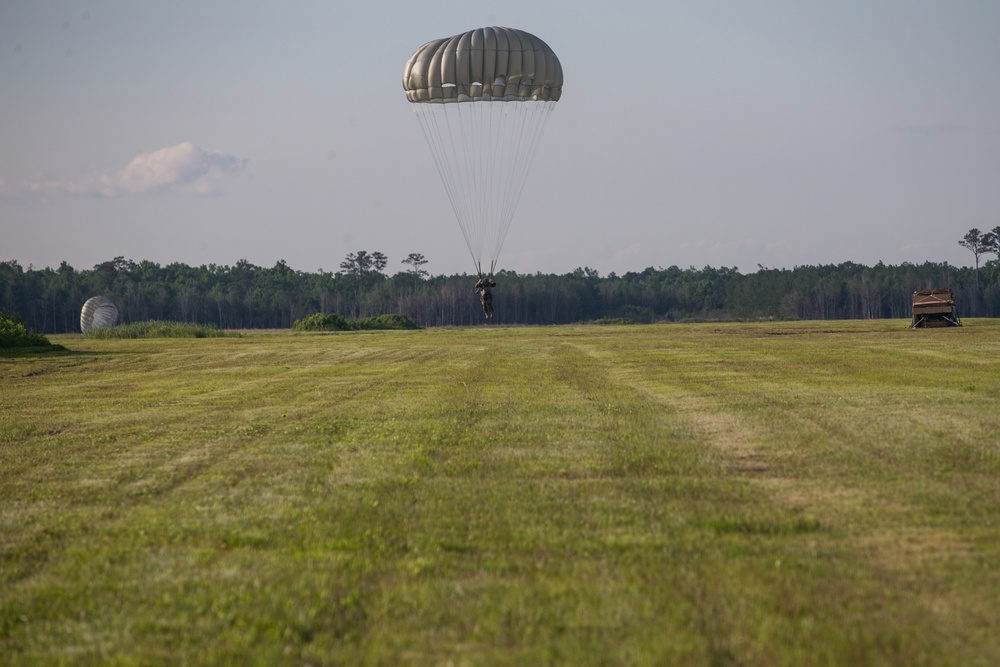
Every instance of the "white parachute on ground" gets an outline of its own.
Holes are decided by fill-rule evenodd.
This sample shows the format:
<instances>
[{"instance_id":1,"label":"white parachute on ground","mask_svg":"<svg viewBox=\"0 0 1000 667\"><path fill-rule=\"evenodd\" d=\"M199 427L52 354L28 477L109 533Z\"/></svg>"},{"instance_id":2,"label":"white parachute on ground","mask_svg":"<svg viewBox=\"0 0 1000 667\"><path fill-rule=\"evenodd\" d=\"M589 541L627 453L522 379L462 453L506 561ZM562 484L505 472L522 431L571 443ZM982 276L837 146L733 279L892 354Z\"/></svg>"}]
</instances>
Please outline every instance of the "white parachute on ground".
<instances>
[{"instance_id":1,"label":"white parachute on ground","mask_svg":"<svg viewBox=\"0 0 1000 667\"><path fill-rule=\"evenodd\" d=\"M500 27L486 27L426 43L414 52L404 68L403 86L419 121L478 272L482 276L485 263L493 273L547 121L562 92L563 75L559 59L543 41L526 31Z\"/></svg>"},{"instance_id":2,"label":"white parachute on ground","mask_svg":"<svg viewBox=\"0 0 1000 667\"><path fill-rule=\"evenodd\" d=\"M89 331L115 325L118 322L119 314L117 309L113 302L103 296L94 296L86 301L81 311L80 322L81 332L86 333Z\"/></svg>"}]
</instances>

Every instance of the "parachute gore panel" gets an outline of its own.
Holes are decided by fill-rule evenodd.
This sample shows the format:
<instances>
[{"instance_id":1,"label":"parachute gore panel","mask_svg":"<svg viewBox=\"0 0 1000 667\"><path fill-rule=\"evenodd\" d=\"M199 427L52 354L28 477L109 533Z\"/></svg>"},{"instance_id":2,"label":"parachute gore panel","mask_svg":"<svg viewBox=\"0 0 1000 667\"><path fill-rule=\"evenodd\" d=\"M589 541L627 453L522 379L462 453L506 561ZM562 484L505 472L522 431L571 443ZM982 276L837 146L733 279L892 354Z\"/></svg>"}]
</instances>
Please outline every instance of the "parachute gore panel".
<instances>
[{"instance_id":1,"label":"parachute gore panel","mask_svg":"<svg viewBox=\"0 0 1000 667\"><path fill-rule=\"evenodd\" d=\"M404 69L402 82L409 102L441 103L476 101L556 101L560 99L563 80L561 64L549 45L533 35L521 30L502 27L486 27L426 43L413 53Z\"/></svg>"}]
</instances>

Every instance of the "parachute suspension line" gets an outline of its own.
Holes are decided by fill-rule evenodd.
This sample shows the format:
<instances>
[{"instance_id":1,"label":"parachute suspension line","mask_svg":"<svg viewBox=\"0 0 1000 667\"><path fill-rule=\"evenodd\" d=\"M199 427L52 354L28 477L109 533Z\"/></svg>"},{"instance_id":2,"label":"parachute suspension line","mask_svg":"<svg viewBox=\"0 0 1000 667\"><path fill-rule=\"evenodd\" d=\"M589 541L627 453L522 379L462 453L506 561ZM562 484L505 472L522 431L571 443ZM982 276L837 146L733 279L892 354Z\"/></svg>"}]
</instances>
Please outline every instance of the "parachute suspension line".
<instances>
[{"instance_id":1,"label":"parachute suspension line","mask_svg":"<svg viewBox=\"0 0 1000 667\"><path fill-rule=\"evenodd\" d=\"M444 185L446 193L455 213L459 215L456 196L447 163L443 159L445 155L444 141L438 119L430 112L429 105L413 103L412 107L419 121L426 141L431 151L435 166Z\"/></svg>"},{"instance_id":2,"label":"parachute suspension line","mask_svg":"<svg viewBox=\"0 0 1000 667\"><path fill-rule=\"evenodd\" d=\"M501 229L510 225L513 211L509 209L510 185L513 175L510 169L510 163L513 159L516 148L516 140L519 134L517 118L515 112L519 104L515 102L502 102L491 105L491 123L494 118L493 113L497 115L495 127L491 125L490 145L492 150L490 170L490 191L495 199L490 204L495 223L490 228L492 232L490 243L491 275L494 273L503 241Z\"/></svg>"},{"instance_id":3,"label":"parachute suspension line","mask_svg":"<svg viewBox=\"0 0 1000 667\"><path fill-rule=\"evenodd\" d=\"M412 106L432 155L438 173L444 185L446 192L475 265L479 271L478 253L474 246L475 241L469 236L468 225L464 223L468 218L465 193L462 188L460 177L455 173L459 166L455 155L454 137L447 113L447 104L412 103ZM479 245L481 249L481 239Z\"/></svg>"},{"instance_id":4,"label":"parachute suspension line","mask_svg":"<svg viewBox=\"0 0 1000 667\"><path fill-rule=\"evenodd\" d=\"M497 146L494 112L496 108L496 103L488 102L482 105L483 130L481 137L481 147L480 156L481 164L480 181L481 205L480 209L483 226L483 234L489 255L492 259L494 249L490 242L490 230L495 229L497 222L499 193L495 181L496 170L495 165L496 155L501 152Z\"/></svg>"},{"instance_id":5,"label":"parachute suspension line","mask_svg":"<svg viewBox=\"0 0 1000 667\"><path fill-rule=\"evenodd\" d=\"M502 208L500 215L500 223L494 230L493 246L496 250L493 259L497 261L500 249L512 222L516 206L514 195L517 190L518 181L526 180L527 173L521 167L520 163L525 151L524 145L528 138L527 126L532 116L531 112L537 110L537 103L525 102L512 102L505 111L514 117L509 126L517 130L510 136L502 138L504 142L510 142L511 148L505 154L506 162L503 166L502 181L503 185Z\"/></svg>"},{"instance_id":6,"label":"parachute suspension line","mask_svg":"<svg viewBox=\"0 0 1000 667\"><path fill-rule=\"evenodd\" d=\"M500 167L500 181L502 186L497 188L503 190L500 201L501 209L499 216L501 222L494 231L493 247L499 252L498 246L502 243L504 226L509 228L513 217L512 187L518 176L517 163L516 159L519 152L523 151L522 142L524 138L523 127L528 109L525 104L517 102L505 104L504 112L513 118L508 124L512 127L523 129L519 132L513 132L511 136L504 136L500 140L506 143L510 142L511 148L503 154L504 162Z\"/></svg>"},{"instance_id":7,"label":"parachute suspension line","mask_svg":"<svg viewBox=\"0 0 1000 667\"><path fill-rule=\"evenodd\" d=\"M492 226L493 207L490 197L492 193L489 184L491 173L489 166L489 161L492 154L492 103L476 102L471 105L475 108L477 121L476 148L477 170L476 174L477 210L477 221L480 227L479 232L484 241L488 238L488 231Z\"/></svg>"},{"instance_id":8,"label":"parachute suspension line","mask_svg":"<svg viewBox=\"0 0 1000 667\"><path fill-rule=\"evenodd\" d=\"M459 135L461 139L460 145L455 147L456 154L462 156L465 167L461 172L466 208L466 216L464 221L469 229L469 235L473 242L472 250L478 262L482 252L482 223L476 210L478 205L477 196L477 162L476 155L478 151L476 126L477 118L475 103L469 104L453 104L458 113Z\"/></svg>"},{"instance_id":9,"label":"parachute suspension line","mask_svg":"<svg viewBox=\"0 0 1000 667\"><path fill-rule=\"evenodd\" d=\"M475 101L470 103L457 105L465 108L467 136L465 141L464 152L467 162L468 190L471 198L469 223L472 230L472 235L476 240L476 248L477 260L481 260L484 242L489 222L483 183L484 168L483 159L485 148L483 130L483 102Z\"/></svg>"},{"instance_id":10,"label":"parachute suspension line","mask_svg":"<svg viewBox=\"0 0 1000 667\"><path fill-rule=\"evenodd\" d=\"M474 116L468 108L468 104L444 104L446 119L449 106L454 107L457 130L452 128L450 121L448 131L451 139L450 152L452 158L448 161L458 172L454 177L458 186L462 212L459 216L459 222L474 261L478 262L482 254L482 234L476 224L475 203L475 191L474 159L469 148L474 148ZM458 144L454 144L457 136Z\"/></svg>"},{"instance_id":11,"label":"parachute suspension line","mask_svg":"<svg viewBox=\"0 0 1000 667\"><path fill-rule=\"evenodd\" d=\"M514 142L514 149L504 152L509 158L503 179L506 186L502 201L504 210L499 217L501 223L495 229L496 234L492 246L494 250L492 260L495 265L510 228L518 204L527 181L527 176L539 148L541 138L555 104L553 101L507 102L515 107L511 112L520 115L516 123L507 124L514 129L513 136L505 137L504 141Z\"/></svg>"},{"instance_id":12,"label":"parachute suspension line","mask_svg":"<svg viewBox=\"0 0 1000 667\"><path fill-rule=\"evenodd\" d=\"M541 137L555 103L551 101L475 101L455 103L412 103L414 109L477 271L481 275L484 262L489 259L490 275L494 274L499 256L527 181L527 177L539 147Z\"/></svg>"}]
</instances>

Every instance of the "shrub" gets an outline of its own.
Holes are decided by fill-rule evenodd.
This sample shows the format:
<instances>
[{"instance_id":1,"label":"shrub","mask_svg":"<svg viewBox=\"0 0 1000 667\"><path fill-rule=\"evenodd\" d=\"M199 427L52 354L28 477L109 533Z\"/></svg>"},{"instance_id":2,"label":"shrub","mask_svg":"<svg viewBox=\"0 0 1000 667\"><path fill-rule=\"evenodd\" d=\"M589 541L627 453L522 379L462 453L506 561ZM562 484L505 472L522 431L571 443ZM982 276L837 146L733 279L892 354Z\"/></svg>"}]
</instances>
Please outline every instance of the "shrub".
<instances>
[{"instance_id":1,"label":"shrub","mask_svg":"<svg viewBox=\"0 0 1000 667\"><path fill-rule=\"evenodd\" d=\"M348 319L336 314L324 313L316 313L294 322L292 329L296 331L337 331L360 330L413 329L418 329L422 328L416 321L406 315L398 314L386 314L370 318Z\"/></svg>"},{"instance_id":2,"label":"shrub","mask_svg":"<svg viewBox=\"0 0 1000 667\"><path fill-rule=\"evenodd\" d=\"M111 339L166 338L197 338L231 336L239 336L239 334L224 332L215 326L198 324L156 320L148 320L139 322L124 324L92 330L85 334L88 338Z\"/></svg>"},{"instance_id":3,"label":"shrub","mask_svg":"<svg viewBox=\"0 0 1000 667\"><path fill-rule=\"evenodd\" d=\"M298 320L293 323L292 329L295 331L342 331L350 328L348 321L343 317L339 315L328 313L314 313L314 314Z\"/></svg>"},{"instance_id":4,"label":"shrub","mask_svg":"<svg viewBox=\"0 0 1000 667\"><path fill-rule=\"evenodd\" d=\"M619 317L630 320L634 323L649 324L654 321L654 313L651 308L639 306L632 304L627 304L620 309Z\"/></svg>"},{"instance_id":5,"label":"shrub","mask_svg":"<svg viewBox=\"0 0 1000 667\"><path fill-rule=\"evenodd\" d=\"M38 334L31 330L23 323L18 315L0 311L0 348L49 348L55 350L65 350L62 346L51 343L45 336Z\"/></svg>"},{"instance_id":6,"label":"shrub","mask_svg":"<svg viewBox=\"0 0 1000 667\"><path fill-rule=\"evenodd\" d=\"M594 324L599 325L631 325L636 324L634 320L627 318L600 318L593 321Z\"/></svg>"},{"instance_id":7,"label":"shrub","mask_svg":"<svg viewBox=\"0 0 1000 667\"><path fill-rule=\"evenodd\" d=\"M422 328L417 322L408 316L400 314L386 314L371 318L362 318L355 321L357 329L405 329L409 330Z\"/></svg>"}]
</instances>

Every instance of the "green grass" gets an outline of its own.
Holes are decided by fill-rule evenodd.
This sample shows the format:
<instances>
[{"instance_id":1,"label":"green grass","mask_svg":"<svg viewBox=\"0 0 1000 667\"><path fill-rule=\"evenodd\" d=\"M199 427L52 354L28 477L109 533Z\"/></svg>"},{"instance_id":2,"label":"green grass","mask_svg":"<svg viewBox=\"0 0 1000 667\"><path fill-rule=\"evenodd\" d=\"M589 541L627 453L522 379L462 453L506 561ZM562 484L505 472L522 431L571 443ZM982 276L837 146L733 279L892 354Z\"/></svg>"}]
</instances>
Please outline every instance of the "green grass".
<instances>
[{"instance_id":1,"label":"green grass","mask_svg":"<svg viewBox=\"0 0 1000 667\"><path fill-rule=\"evenodd\" d=\"M993 665L1000 662L1000 320L968 320L964 328L910 331L905 321L441 329L321 335L247 334L239 338L106 340L54 335L71 352L0 359L0 662L7 664L762 665Z\"/></svg>"}]
</instances>

